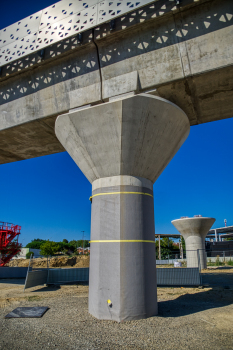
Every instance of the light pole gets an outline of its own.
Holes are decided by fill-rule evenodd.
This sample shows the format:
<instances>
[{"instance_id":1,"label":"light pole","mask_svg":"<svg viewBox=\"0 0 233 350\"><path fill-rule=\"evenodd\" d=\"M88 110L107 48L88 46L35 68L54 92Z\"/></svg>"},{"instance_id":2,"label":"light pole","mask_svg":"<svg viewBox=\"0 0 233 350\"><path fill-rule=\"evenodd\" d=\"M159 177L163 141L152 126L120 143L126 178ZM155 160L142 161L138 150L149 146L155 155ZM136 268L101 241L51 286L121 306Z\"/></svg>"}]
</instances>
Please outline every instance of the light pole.
<instances>
[{"instance_id":1,"label":"light pole","mask_svg":"<svg viewBox=\"0 0 233 350\"><path fill-rule=\"evenodd\" d=\"M84 254L84 236L85 238L84 232L86 231L81 231L83 234L83 256Z\"/></svg>"}]
</instances>

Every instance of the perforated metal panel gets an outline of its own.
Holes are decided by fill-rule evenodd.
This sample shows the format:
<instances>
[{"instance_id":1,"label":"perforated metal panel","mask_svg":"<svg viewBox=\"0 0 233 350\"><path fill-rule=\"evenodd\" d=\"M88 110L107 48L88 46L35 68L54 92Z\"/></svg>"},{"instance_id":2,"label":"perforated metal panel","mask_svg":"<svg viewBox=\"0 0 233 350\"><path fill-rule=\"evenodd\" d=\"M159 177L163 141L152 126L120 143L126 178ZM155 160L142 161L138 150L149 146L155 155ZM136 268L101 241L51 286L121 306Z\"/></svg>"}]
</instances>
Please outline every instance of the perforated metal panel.
<instances>
[{"instance_id":1,"label":"perforated metal panel","mask_svg":"<svg viewBox=\"0 0 233 350\"><path fill-rule=\"evenodd\" d=\"M146 5L150 3L152 1L144 0L139 1L137 0L132 1L118 0L106 1L108 0L104 1L100 1L98 5L98 24L100 24L106 22L115 18L121 16L138 8Z\"/></svg>"},{"instance_id":2,"label":"perforated metal panel","mask_svg":"<svg viewBox=\"0 0 233 350\"><path fill-rule=\"evenodd\" d=\"M5 28L0 31L0 66L19 59L30 54L62 40L120 16L151 3L156 1L144 0L113 0L109 1L91 0L62 0L12 25ZM169 1L174 2L174 0Z\"/></svg>"},{"instance_id":3,"label":"perforated metal panel","mask_svg":"<svg viewBox=\"0 0 233 350\"><path fill-rule=\"evenodd\" d=\"M97 23L97 5L95 5L67 17L44 28L39 30L37 40L37 47L41 48L45 47L54 43L90 28L90 26L95 26Z\"/></svg>"},{"instance_id":4,"label":"perforated metal panel","mask_svg":"<svg viewBox=\"0 0 233 350\"><path fill-rule=\"evenodd\" d=\"M42 10L24 19L5 28L0 31L0 48L1 48L14 42L16 42L22 38L34 33L39 30L38 29L40 24L42 12Z\"/></svg>"}]
</instances>

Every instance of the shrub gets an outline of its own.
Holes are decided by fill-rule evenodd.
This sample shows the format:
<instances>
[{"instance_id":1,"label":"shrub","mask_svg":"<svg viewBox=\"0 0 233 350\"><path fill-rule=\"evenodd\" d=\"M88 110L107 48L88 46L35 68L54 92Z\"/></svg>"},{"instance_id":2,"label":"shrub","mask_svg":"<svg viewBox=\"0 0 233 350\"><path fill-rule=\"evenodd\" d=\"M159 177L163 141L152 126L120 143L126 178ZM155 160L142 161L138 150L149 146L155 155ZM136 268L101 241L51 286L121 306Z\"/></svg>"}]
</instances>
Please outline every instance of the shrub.
<instances>
[{"instance_id":1,"label":"shrub","mask_svg":"<svg viewBox=\"0 0 233 350\"><path fill-rule=\"evenodd\" d=\"M225 264L219 260L219 257L221 256L217 255L215 265L217 266L221 266Z\"/></svg>"},{"instance_id":2,"label":"shrub","mask_svg":"<svg viewBox=\"0 0 233 350\"><path fill-rule=\"evenodd\" d=\"M55 242L51 241L47 240L49 241L47 241L41 245L40 254L46 256L52 256L59 251L60 246Z\"/></svg>"},{"instance_id":3,"label":"shrub","mask_svg":"<svg viewBox=\"0 0 233 350\"><path fill-rule=\"evenodd\" d=\"M33 257L34 256L34 252L30 252L26 253L26 259L30 259L31 255Z\"/></svg>"},{"instance_id":4,"label":"shrub","mask_svg":"<svg viewBox=\"0 0 233 350\"><path fill-rule=\"evenodd\" d=\"M230 259L227 263L229 266L233 266L233 260Z\"/></svg>"}]
</instances>

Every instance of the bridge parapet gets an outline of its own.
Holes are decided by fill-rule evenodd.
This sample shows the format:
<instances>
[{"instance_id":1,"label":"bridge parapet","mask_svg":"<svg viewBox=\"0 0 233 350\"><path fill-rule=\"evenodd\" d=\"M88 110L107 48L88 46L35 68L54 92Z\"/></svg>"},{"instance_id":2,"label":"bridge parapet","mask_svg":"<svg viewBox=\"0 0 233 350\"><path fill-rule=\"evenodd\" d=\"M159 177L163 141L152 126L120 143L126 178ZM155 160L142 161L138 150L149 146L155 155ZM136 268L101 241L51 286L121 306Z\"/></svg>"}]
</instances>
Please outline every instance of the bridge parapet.
<instances>
[{"instance_id":1,"label":"bridge parapet","mask_svg":"<svg viewBox=\"0 0 233 350\"><path fill-rule=\"evenodd\" d=\"M132 0L128 1L124 0L82 0L71 2L71 0L62 0L15 23L0 31L0 66L26 56L32 53L43 49L55 43L83 32L87 30L126 14L158 0ZM177 0L170 0L174 9L176 9ZM162 13L166 12L161 9Z\"/></svg>"}]
</instances>

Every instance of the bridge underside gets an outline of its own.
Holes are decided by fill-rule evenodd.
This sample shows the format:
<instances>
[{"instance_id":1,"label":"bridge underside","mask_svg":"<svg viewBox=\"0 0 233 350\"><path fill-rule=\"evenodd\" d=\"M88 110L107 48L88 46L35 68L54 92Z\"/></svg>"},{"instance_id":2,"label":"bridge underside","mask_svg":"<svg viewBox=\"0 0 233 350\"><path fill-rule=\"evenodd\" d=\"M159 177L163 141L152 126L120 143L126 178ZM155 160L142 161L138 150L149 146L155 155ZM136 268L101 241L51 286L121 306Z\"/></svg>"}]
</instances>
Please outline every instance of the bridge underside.
<instances>
[{"instance_id":1,"label":"bridge underside","mask_svg":"<svg viewBox=\"0 0 233 350\"><path fill-rule=\"evenodd\" d=\"M162 97L176 104L187 114L191 126L233 117L233 5L231 0L202 0L197 2L193 0L183 0L180 8L171 11L171 1L162 0L115 21L115 29L110 32L109 23L83 33L83 40L81 44L70 38L45 50L45 56L43 60L36 53L3 67L0 79L0 164L32 158L65 151L54 134L54 124L57 116L84 105L93 105L106 102L119 95L127 93L136 94L146 92Z\"/></svg>"},{"instance_id":2,"label":"bridge underside","mask_svg":"<svg viewBox=\"0 0 233 350\"><path fill-rule=\"evenodd\" d=\"M229 118L233 116L233 71L231 66L226 68L191 77L158 87L155 93L159 96L171 101L180 107L185 111L189 118L191 126L223 119ZM0 131L0 163L2 164L32 158L65 151L63 147L57 139L54 132L54 126L57 115L40 119Z\"/></svg>"}]
</instances>

